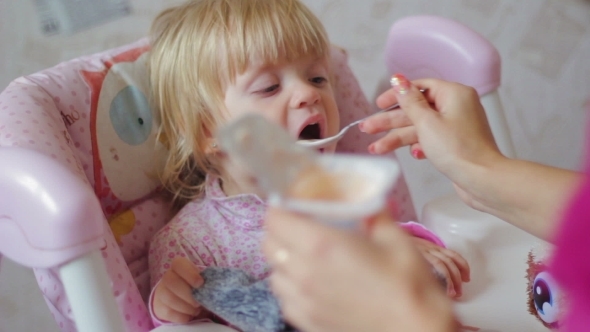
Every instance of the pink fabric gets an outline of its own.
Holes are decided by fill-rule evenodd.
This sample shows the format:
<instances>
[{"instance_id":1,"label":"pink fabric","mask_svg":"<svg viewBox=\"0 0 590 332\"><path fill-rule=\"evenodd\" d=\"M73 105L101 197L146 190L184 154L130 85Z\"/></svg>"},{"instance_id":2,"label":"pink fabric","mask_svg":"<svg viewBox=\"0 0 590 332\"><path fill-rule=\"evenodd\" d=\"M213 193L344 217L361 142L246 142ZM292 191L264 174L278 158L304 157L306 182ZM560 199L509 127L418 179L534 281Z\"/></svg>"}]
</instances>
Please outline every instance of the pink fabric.
<instances>
[{"instance_id":1,"label":"pink fabric","mask_svg":"<svg viewBox=\"0 0 590 332\"><path fill-rule=\"evenodd\" d=\"M585 178L580 188L563 219L561 227L555 240L556 248L550 267L550 271L567 295L568 303L567 307L568 311L563 322L563 331L575 332L587 331L590 326L590 304L588 300L590 295L590 181Z\"/></svg>"},{"instance_id":2,"label":"pink fabric","mask_svg":"<svg viewBox=\"0 0 590 332\"><path fill-rule=\"evenodd\" d=\"M158 282L163 274L168 270L173 259L178 256L188 258L196 265L203 268L211 266L240 268L257 279L261 279L267 276L270 271L259 248L263 235L263 228L265 209L265 203L255 195L249 194L244 194L228 197L221 190L218 179L214 177L208 177L206 188L205 198L192 201L185 205L177 215L163 228L155 235L150 245L149 254L149 267L152 284Z\"/></svg>"},{"instance_id":3,"label":"pink fabric","mask_svg":"<svg viewBox=\"0 0 590 332\"><path fill-rule=\"evenodd\" d=\"M582 332L590 329L590 280L590 156L590 126L587 125L585 175L566 212L562 219L560 227L555 238L556 249L549 265L550 271L565 292L568 300L566 315L563 321L561 331L572 332ZM587 106L590 112L590 101Z\"/></svg>"}]
</instances>

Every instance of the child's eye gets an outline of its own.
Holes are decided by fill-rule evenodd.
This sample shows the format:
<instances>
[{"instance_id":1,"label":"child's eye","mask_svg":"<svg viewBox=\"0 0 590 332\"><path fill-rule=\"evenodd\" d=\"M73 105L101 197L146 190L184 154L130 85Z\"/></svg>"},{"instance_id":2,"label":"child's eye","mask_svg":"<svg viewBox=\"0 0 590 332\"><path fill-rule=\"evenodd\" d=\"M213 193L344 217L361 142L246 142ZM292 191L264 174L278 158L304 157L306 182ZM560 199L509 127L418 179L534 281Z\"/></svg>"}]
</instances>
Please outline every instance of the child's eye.
<instances>
[{"instance_id":1,"label":"child's eye","mask_svg":"<svg viewBox=\"0 0 590 332\"><path fill-rule=\"evenodd\" d=\"M328 81L327 80L325 77L319 76L318 77L314 77L311 79L310 80L312 83L320 85L324 84Z\"/></svg>"},{"instance_id":2,"label":"child's eye","mask_svg":"<svg viewBox=\"0 0 590 332\"><path fill-rule=\"evenodd\" d=\"M260 93L271 93L275 91L279 88L279 84L275 84L268 87L258 91Z\"/></svg>"}]
</instances>

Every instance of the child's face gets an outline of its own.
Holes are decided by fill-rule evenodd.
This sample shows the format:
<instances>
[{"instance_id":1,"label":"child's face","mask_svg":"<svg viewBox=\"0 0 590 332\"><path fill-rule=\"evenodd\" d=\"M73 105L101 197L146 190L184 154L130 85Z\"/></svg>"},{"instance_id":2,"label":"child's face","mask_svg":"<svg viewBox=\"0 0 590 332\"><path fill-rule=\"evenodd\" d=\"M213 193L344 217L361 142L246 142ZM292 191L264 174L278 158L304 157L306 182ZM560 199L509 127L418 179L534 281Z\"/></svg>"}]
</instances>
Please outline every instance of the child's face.
<instances>
[{"instance_id":1,"label":"child's face","mask_svg":"<svg viewBox=\"0 0 590 332\"><path fill-rule=\"evenodd\" d=\"M326 59L320 59L312 57L304 57L291 62L281 62L275 65L264 63L252 63L243 74L239 74L233 84L229 84L225 93L225 104L230 120L248 113L257 113L269 120L280 125L288 131L291 136L297 139L317 139L335 135L339 129L339 115L329 76L329 66ZM322 152L334 152L335 145L322 149Z\"/></svg>"}]
</instances>

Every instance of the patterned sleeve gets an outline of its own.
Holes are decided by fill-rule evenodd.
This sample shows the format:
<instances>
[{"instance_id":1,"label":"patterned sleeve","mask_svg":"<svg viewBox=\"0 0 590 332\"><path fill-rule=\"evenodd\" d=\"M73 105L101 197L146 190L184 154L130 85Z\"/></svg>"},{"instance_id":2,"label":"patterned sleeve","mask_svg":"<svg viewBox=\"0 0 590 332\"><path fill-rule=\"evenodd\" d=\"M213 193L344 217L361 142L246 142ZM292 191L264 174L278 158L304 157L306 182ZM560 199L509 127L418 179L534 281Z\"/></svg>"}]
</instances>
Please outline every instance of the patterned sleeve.
<instances>
[{"instance_id":1,"label":"patterned sleeve","mask_svg":"<svg viewBox=\"0 0 590 332\"><path fill-rule=\"evenodd\" d=\"M151 289L149 300L149 310L152 321L155 327L162 325L177 325L164 321L160 320L153 314L153 298L155 286L158 284L164 273L170 269L173 259L177 257L186 257L193 263L200 268L204 268L205 266L197 251L199 243L193 243L180 234L169 224L155 235L150 244L148 260L149 265Z\"/></svg>"},{"instance_id":2,"label":"patterned sleeve","mask_svg":"<svg viewBox=\"0 0 590 332\"><path fill-rule=\"evenodd\" d=\"M150 244L148 260L149 266L151 287L153 288L163 275L171 266L172 261L177 257L186 257L197 266L201 268L205 267L204 263L197 252L198 243L191 243L183 236L171 228L166 227L155 235Z\"/></svg>"}]
</instances>

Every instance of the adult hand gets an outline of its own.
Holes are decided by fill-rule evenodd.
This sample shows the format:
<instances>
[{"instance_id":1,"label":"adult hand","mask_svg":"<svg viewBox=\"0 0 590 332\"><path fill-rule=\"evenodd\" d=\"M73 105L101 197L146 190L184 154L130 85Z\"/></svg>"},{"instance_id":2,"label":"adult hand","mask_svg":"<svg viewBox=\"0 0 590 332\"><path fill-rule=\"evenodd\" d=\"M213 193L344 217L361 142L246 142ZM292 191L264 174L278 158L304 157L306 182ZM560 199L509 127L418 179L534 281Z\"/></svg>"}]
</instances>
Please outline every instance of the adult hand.
<instances>
[{"instance_id":1,"label":"adult hand","mask_svg":"<svg viewBox=\"0 0 590 332\"><path fill-rule=\"evenodd\" d=\"M280 300L286 319L299 329L311 332L334 331L399 331L456 331L457 327L450 300L436 281L430 268L413 244L411 238L386 215L379 216L373 227L370 235L332 228L305 217L270 207L267 216L267 236L264 243L264 251L273 268L270 279L273 290Z\"/></svg>"},{"instance_id":2,"label":"adult hand","mask_svg":"<svg viewBox=\"0 0 590 332\"><path fill-rule=\"evenodd\" d=\"M389 131L387 135L373 143L369 148L370 152L377 154L387 153L402 146L411 146L412 155L419 159L427 157L439 171L451 178L453 182L457 181L464 164L480 165L502 156L497 147L487 120L485 112L475 89L456 83L452 83L434 79L423 79L410 82L401 75L397 75L392 78L392 88L378 97L376 102L379 107L386 107L396 102L400 104L401 110L379 114L366 120L360 124L360 130L370 134ZM424 93L419 92L419 88L428 90Z\"/></svg>"},{"instance_id":3,"label":"adult hand","mask_svg":"<svg viewBox=\"0 0 590 332\"><path fill-rule=\"evenodd\" d=\"M370 152L378 154L389 152L402 146L411 146L412 154L419 159L426 157L441 172L452 181L461 199L471 207L493 215L545 240L550 240L560 212L580 177L577 173L567 170L503 156L496 145L484 110L474 89L460 84L433 79L423 79L410 82L400 75L392 77L392 88L378 97L377 104L382 108L399 101L402 110L376 115L360 124L360 129L368 134L391 130L386 136L369 146ZM424 94L420 93L419 88L428 89Z\"/></svg>"},{"instance_id":4,"label":"adult hand","mask_svg":"<svg viewBox=\"0 0 590 332\"><path fill-rule=\"evenodd\" d=\"M175 323L187 323L203 312L203 308L200 305L192 296L192 289L200 287L204 283L199 270L189 259L178 257L173 260L170 268L162 277L154 290L153 305L154 314L159 320Z\"/></svg>"}]
</instances>

